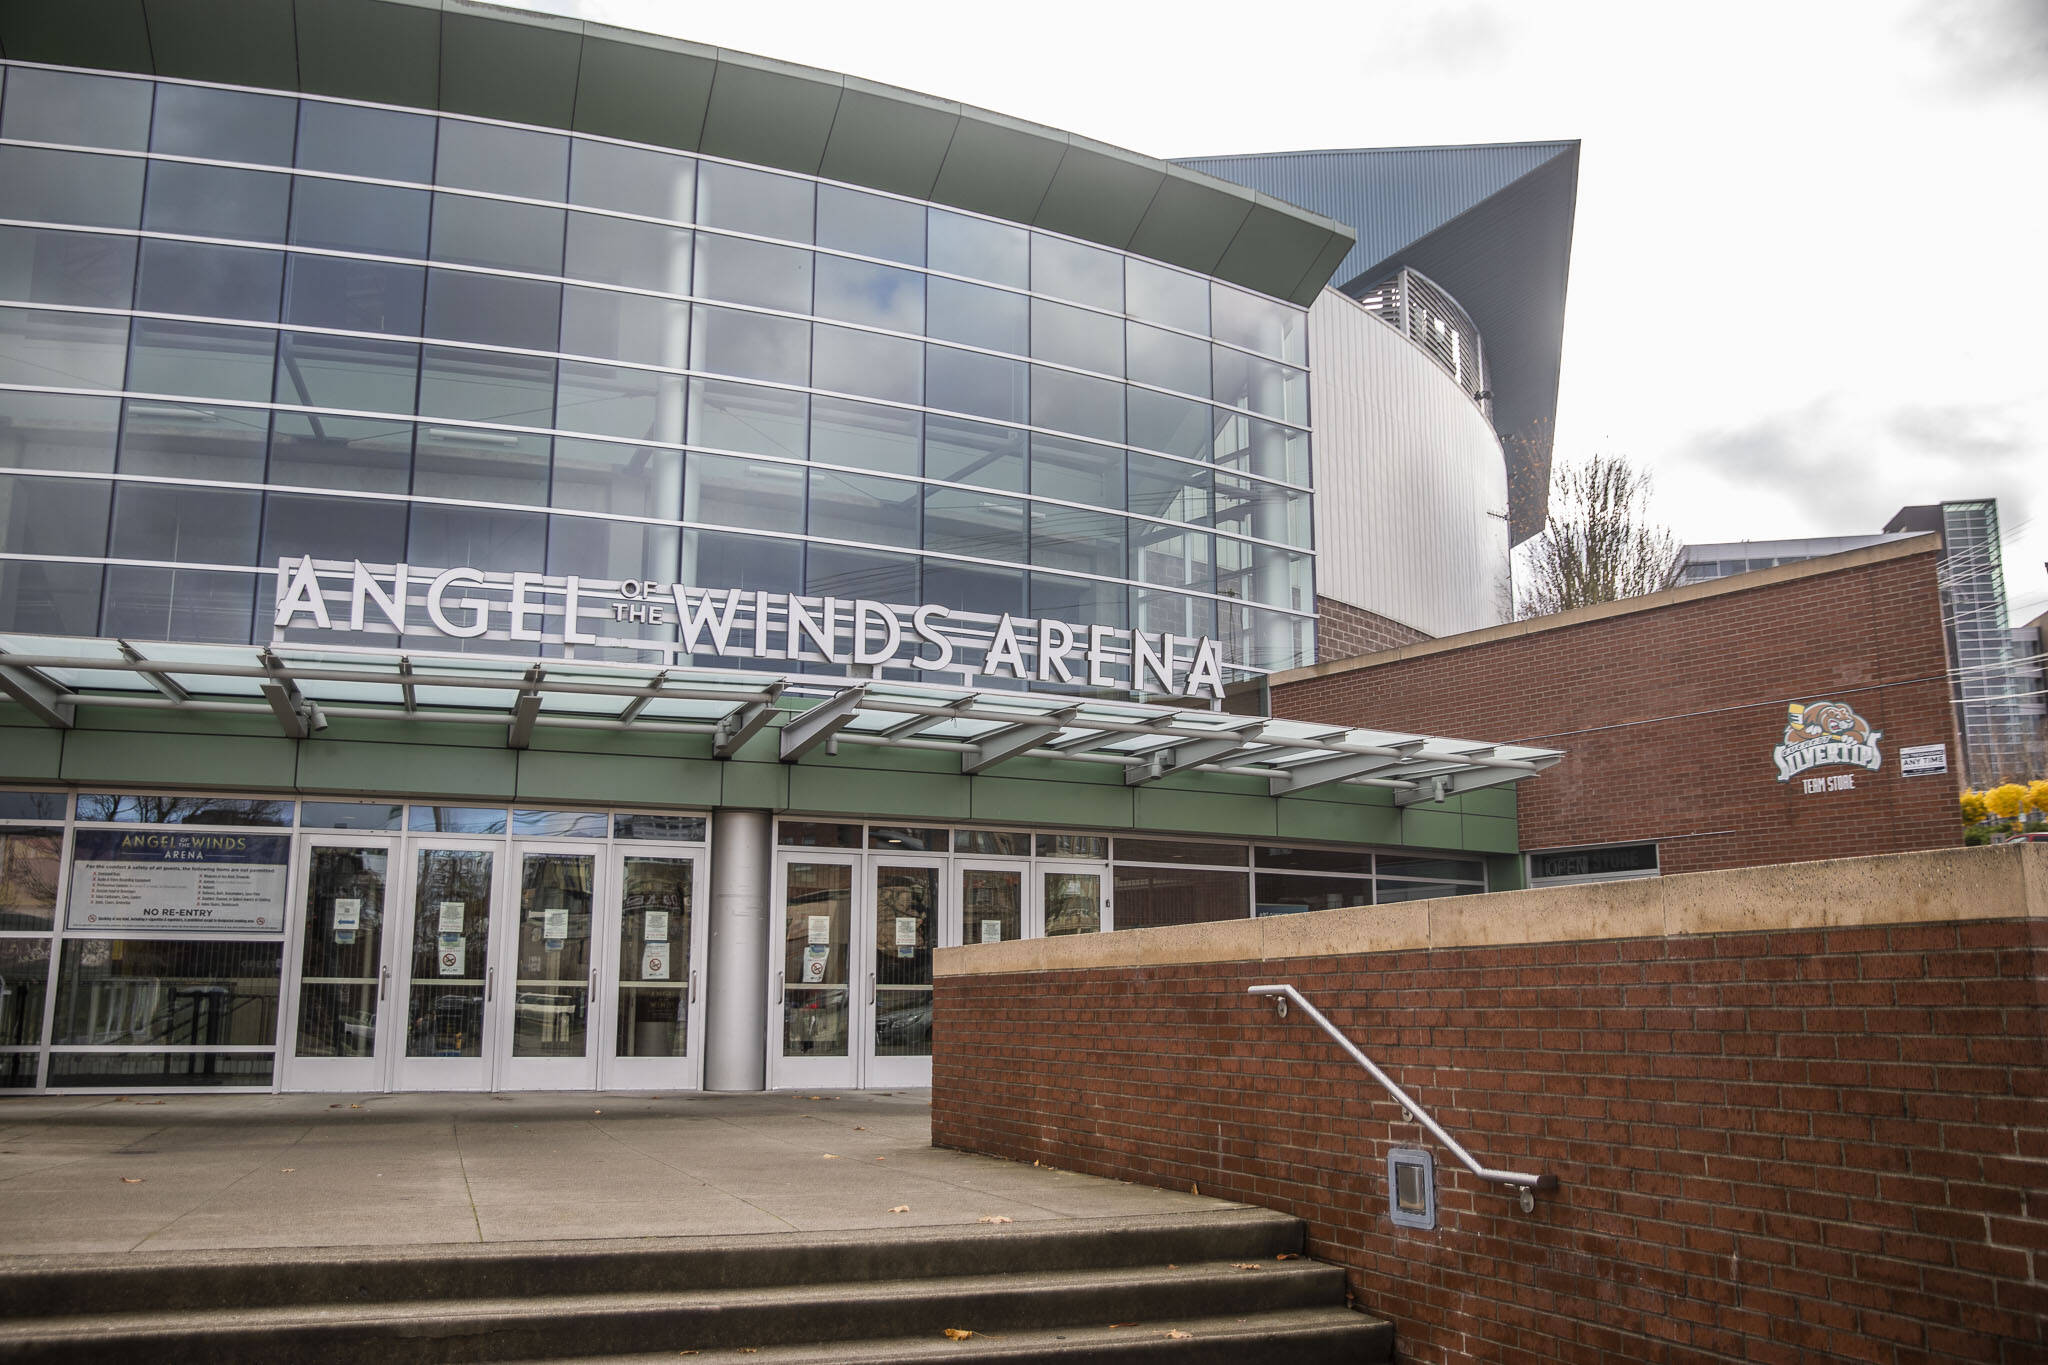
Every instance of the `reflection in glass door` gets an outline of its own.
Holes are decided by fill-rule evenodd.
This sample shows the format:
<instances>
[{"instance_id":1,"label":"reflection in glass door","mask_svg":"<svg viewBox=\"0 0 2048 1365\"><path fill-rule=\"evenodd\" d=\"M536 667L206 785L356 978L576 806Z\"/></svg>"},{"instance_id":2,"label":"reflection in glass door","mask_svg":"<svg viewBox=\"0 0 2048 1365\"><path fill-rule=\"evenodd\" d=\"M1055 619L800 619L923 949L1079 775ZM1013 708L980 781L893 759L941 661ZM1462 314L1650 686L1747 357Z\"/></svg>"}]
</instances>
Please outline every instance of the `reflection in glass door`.
<instances>
[{"instance_id":1,"label":"reflection in glass door","mask_svg":"<svg viewBox=\"0 0 2048 1365\"><path fill-rule=\"evenodd\" d=\"M1072 866L1040 862L1038 866L1041 897L1040 904L1042 932L1047 937L1104 931L1112 928L1104 887L1105 873L1099 865Z\"/></svg>"},{"instance_id":2,"label":"reflection in glass door","mask_svg":"<svg viewBox=\"0 0 2048 1365\"><path fill-rule=\"evenodd\" d=\"M597 896L597 852L586 848L540 849L526 843L518 849L519 897L507 949L512 959L506 975L511 984L500 1014L508 1010L509 1055L501 1059L495 1083L497 1089L543 1088L566 1089L596 1086L593 1007L596 1003L596 966L592 937Z\"/></svg>"},{"instance_id":3,"label":"reflection in glass door","mask_svg":"<svg viewBox=\"0 0 2048 1365\"><path fill-rule=\"evenodd\" d=\"M849 976L858 856L809 853L781 858L775 921L782 934L779 951L771 938L771 952L776 954L770 1011L777 1017L770 1049L770 1085L852 1088L859 1084L856 1059L851 1050Z\"/></svg>"},{"instance_id":4,"label":"reflection in glass door","mask_svg":"<svg viewBox=\"0 0 2048 1365\"><path fill-rule=\"evenodd\" d=\"M407 951L397 965L394 999L403 1004L403 1053L396 1061L392 1085L396 1089L486 1089L492 1084L486 1032L495 1028L492 1013L497 978L490 957L495 860L492 846L476 845L415 848Z\"/></svg>"},{"instance_id":5,"label":"reflection in glass door","mask_svg":"<svg viewBox=\"0 0 2048 1365\"><path fill-rule=\"evenodd\" d=\"M287 1085L293 1090L376 1091L386 1088L386 1065L397 1030L390 1025L392 964L387 959L387 901L393 858L390 840L329 840L314 836L305 841L299 929L299 978Z\"/></svg>"},{"instance_id":6,"label":"reflection in glass door","mask_svg":"<svg viewBox=\"0 0 2048 1365\"><path fill-rule=\"evenodd\" d=\"M944 863L878 858L870 862L871 911L867 939L872 945L865 1003L868 1022L863 1032L868 1044L860 1083L865 1086L928 1086L932 1045L932 954L941 936L940 902Z\"/></svg>"},{"instance_id":7,"label":"reflection in glass door","mask_svg":"<svg viewBox=\"0 0 2048 1365\"><path fill-rule=\"evenodd\" d=\"M654 856L621 850L614 862L617 982L611 1052L601 1081L606 1088L695 1088L700 1085L702 1052L696 1008L698 968L697 938L701 917L695 914L696 861L688 854Z\"/></svg>"},{"instance_id":8,"label":"reflection in glass door","mask_svg":"<svg viewBox=\"0 0 2048 1365\"><path fill-rule=\"evenodd\" d=\"M1025 932L1024 910L1026 867L1022 865L978 864L959 864L961 943L968 944L1007 942L1023 937Z\"/></svg>"}]
</instances>

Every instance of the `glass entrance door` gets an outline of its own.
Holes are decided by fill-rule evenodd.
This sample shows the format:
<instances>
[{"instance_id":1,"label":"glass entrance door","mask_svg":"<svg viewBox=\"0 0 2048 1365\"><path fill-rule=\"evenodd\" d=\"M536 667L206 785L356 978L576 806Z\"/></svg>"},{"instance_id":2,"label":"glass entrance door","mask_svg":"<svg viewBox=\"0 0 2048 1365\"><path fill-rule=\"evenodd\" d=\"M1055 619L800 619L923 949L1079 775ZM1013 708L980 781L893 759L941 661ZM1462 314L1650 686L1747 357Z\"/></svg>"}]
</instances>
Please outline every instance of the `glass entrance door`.
<instances>
[{"instance_id":1,"label":"glass entrance door","mask_svg":"<svg viewBox=\"0 0 2048 1365\"><path fill-rule=\"evenodd\" d=\"M969 944L1011 941L1025 936L1028 864L958 862L956 868L959 890L960 943Z\"/></svg>"},{"instance_id":2,"label":"glass entrance door","mask_svg":"<svg viewBox=\"0 0 2048 1365\"><path fill-rule=\"evenodd\" d=\"M395 904L389 897L398 868L393 839L305 836L301 848L296 951L299 968L284 1083L290 1090L375 1092L387 1087L390 1058L403 1038L402 1009L391 987L400 936L393 932Z\"/></svg>"},{"instance_id":3,"label":"glass entrance door","mask_svg":"<svg viewBox=\"0 0 2048 1365\"><path fill-rule=\"evenodd\" d=\"M484 1090L492 1086L492 1044L502 1028L498 1016L499 977L491 956L500 844L495 841L439 839L412 843L408 869L410 891L395 929L392 988L386 1007L398 1009L389 1086L401 1090Z\"/></svg>"},{"instance_id":4,"label":"glass entrance door","mask_svg":"<svg viewBox=\"0 0 2048 1365\"><path fill-rule=\"evenodd\" d=\"M609 899L614 926L607 938L616 948L599 947L600 961L617 963L601 1082L607 1089L700 1088L703 1061L700 977L707 917L698 913L699 877L695 853L637 846L614 851Z\"/></svg>"},{"instance_id":5,"label":"glass entrance door","mask_svg":"<svg viewBox=\"0 0 2048 1365\"><path fill-rule=\"evenodd\" d=\"M933 1003L932 951L947 939L941 912L945 860L870 855L866 881L868 895L862 940L871 946L866 978L861 1086L929 1086L931 1074Z\"/></svg>"},{"instance_id":6,"label":"glass entrance door","mask_svg":"<svg viewBox=\"0 0 2048 1365\"><path fill-rule=\"evenodd\" d=\"M858 855L807 851L778 855L774 921L771 933L769 1087L858 1088L859 1058L853 1047L852 995L849 989L856 918L856 889L863 859Z\"/></svg>"},{"instance_id":7,"label":"glass entrance door","mask_svg":"<svg viewBox=\"0 0 2048 1365\"><path fill-rule=\"evenodd\" d=\"M1047 937L1105 931L1113 927L1112 909L1106 892L1106 869L1098 864L1064 864L1040 862L1037 866L1039 881L1039 932Z\"/></svg>"},{"instance_id":8,"label":"glass entrance door","mask_svg":"<svg viewBox=\"0 0 2048 1365\"><path fill-rule=\"evenodd\" d=\"M594 1089L600 1008L596 930L600 924L599 850L583 844L541 845L530 842L515 842L511 856L519 880L508 892L509 922L503 928L499 979L507 984L497 1000L495 1089Z\"/></svg>"}]
</instances>

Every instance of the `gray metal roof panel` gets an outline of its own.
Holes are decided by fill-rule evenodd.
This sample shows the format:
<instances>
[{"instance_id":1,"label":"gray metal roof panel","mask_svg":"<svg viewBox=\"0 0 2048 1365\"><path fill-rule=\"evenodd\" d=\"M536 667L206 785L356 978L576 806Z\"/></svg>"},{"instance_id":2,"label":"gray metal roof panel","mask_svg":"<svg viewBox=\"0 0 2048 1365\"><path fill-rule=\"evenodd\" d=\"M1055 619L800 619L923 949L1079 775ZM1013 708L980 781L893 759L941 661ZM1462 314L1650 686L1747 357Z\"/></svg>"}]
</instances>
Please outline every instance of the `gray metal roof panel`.
<instances>
[{"instance_id":1,"label":"gray metal roof panel","mask_svg":"<svg viewBox=\"0 0 2048 1365\"><path fill-rule=\"evenodd\" d=\"M295 89L298 79L295 16L292 7L267 0L145 0L144 11L157 73L190 79Z\"/></svg>"},{"instance_id":2,"label":"gray metal roof panel","mask_svg":"<svg viewBox=\"0 0 2048 1365\"><path fill-rule=\"evenodd\" d=\"M298 46L299 90L309 93L417 108L435 108L439 101L441 54L441 18L438 0L304 0L294 5Z\"/></svg>"},{"instance_id":3,"label":"gray metal roof panel","mask_svg":"<svg viewBox=\"0 0 2048 1365\"><path fill-rule=\"evenodd\" d=\"M658 44L632 40L639 37L589 24L582 44L574 119L574 131L667 147L696 147L700 142L717 57L715 51L672 40Z\"/></svg>"}]
</instances>

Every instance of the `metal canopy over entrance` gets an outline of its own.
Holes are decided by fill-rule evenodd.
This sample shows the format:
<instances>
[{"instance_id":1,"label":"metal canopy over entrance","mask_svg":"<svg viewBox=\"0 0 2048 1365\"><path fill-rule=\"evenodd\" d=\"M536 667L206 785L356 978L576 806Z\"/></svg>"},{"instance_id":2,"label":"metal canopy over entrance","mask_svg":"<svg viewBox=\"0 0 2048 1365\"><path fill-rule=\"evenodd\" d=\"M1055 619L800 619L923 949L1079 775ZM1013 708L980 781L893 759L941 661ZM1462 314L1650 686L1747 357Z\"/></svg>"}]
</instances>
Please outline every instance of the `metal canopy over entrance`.
<instances>
[{"instance_id":1,"label":"metal canopy over entrance","mask_svg":"<svg viewBox=\"0 0 2048 1365\"><path fill-rule=\"evenodd\" d=\"M1430 801L1535 775L1563 757L1558 750L1340 727L1112 700L878 680L816 679L764 673L622 664L577 659L511 660L363 649L151 643L146 649L120 640L0 635L0 689L44 725L69 729L80 705L270 716L289 739L306 739L336 718L504 724L507 748L526 748L537 728L705 735L716 758L729 758L773 725L778 758L788 764L847 744L958 752L963 774L978 774L1014 758L1116 766L1129 787L1203 771L1264 778L1274 798L1339 783L1390 789L1398 806Z\"/></svg>"}]
</instances>

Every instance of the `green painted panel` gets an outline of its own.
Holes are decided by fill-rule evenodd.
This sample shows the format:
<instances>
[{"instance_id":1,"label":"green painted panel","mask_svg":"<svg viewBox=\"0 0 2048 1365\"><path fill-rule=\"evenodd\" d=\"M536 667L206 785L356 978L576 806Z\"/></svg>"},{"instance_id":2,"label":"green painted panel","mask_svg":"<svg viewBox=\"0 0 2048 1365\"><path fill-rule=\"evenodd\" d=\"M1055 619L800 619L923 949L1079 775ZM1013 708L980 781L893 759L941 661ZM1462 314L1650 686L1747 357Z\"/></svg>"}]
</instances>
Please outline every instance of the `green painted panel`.
<instances>
[{"instance_id":1,"label":"green painted panel","mask_svg":"<svg viewBox=\"0 0 2048 1365\"><path fill-rule=\"evenodd\" d=\"M1466 813L1511 818L1517 814L1516 787L1512 783L1466 792L1461 797L1462 808Z\"/></svg>"},{"instance_id":2,"label":"green painted panel","mask_svg":"<svg viewBox=\"0 0 2048 1365\"><path fill-rule=\"evenodd\" d=\"M1391 806L1354 804L1341 802L1284 799L1277 802L1278 833L1282 838L1365 843L1398 843L1400 834L1400 817Z\"/></svg>"},{"instance_id":3,"label":"green painted panel","mask_svg":"<svg viewBox=\"0 0 2048 1365\"><path fill-rule=\"evenodd\" d=\"M1524 859L1517 854L1500 855L1496 854L1485 858L1489 891L1504 891L1524 889L1526 885Z\"/></svg>"},{"instance_id":4,"label":"green painted panel","mask_svg":"<svg viewBox=\"0 0 2048 1365\"><path fill-rule=\"evenodd\" d=\"M1417 847L1444 849L1462 848L1463 817L1452 812L1410 806L1400 811L1401 833L1400 842Z\"/></svg>"},{"instance_id":5,"label":"green painted panel","mask_svg":"<svg viewBox=\"0 0 2048 1365\"><path fill-rule=\"evenodd\" d=\"M936 201L1015 221L1032 222L1064 151L1064 143L1051 140L1045 134L977 110L964 111L931 195Z\"/></svg>"},{"instance_id":6,"label":"green painted panel","mask_svg":"<svg viewBox=\"0 0 2048 1365\"><path fill-rule=\"evenodd\" d=\"M1333 234L1329 243L1309 265L1291 298L1294 302L1306 305L1312 303L1315 295L1331 282L1334 273L1355 244L1353 239L1345 235Z\"/></svg>"},{"instance_id":7,"label":"green painted panel","mask_svg":"<svg viewBox=\"0 0 2048 1365\"><path fill-rule=\"evenodd\" d=\"M449 7L442 16L440 107L446 111L558 128L572 126L582 39L581 22L495 8L486 16Z\"/></svg>"},{"instance_id":8,"label":"green painted panel","mask_svg":"<svg viewBox=\"0 0 2048 1365\"><path fill-rule=\"evenodd\" d=\"M1036 218L1037 226L1086 239L1126 247L1166 177L1163 171L1115 148L1070 145L1056 171Z\"/></svg>"},{"instance_id":9,"label":"green painted panel","mask_svg":"<svg viewBox=\"0 0 2048 1365\"><path fill-rule=\"evenodd\" d=\"M1295 216L1263 198L1253 208L1220 262L1217 272L1266 293L1291 298L1303 275L1303 261L1318 257L1329 243L1330 230Z\"/></svg>"},{"instance_id":10,"label":"green painted panel","mask_svg":"<svg viewBox=\"0 0 2048 1365\"><path fill-rule=\"evenodd\" d=\"M1514 853L1519 847L1517 821L1491 816L1466 814L1462 818L1462 848L1493 853Z\"/></svg>"},{"instance_id":11,"label":"green painted panel","mask_svg":"<svg viewBox=\"0 0 2048 1365\"><path fill-rule=\"evenodd\" d=\"M1130 240L1131 251L1209 274L1213 271L1253 207L1249 191L1233 191L1185 169L1170 168Z\"/></svg>"},{"instance_id":12,"label":"green painted panel","mask_svg":"<svg viewBox=\"0 0 2048 1365\"><path fill-rule=\"evenodd\" d=\"M823 155L819 173L828 178L884 189L919 198L929 198L960 118L959 106L920 97L906 100L902 94L848 77Z\"/></svg>"},{"instance_id":13,"label":"green painted panel","mask_svg":"<svg viewBox=\"0 0 2048 1365\"><path fill-rule=\"evenodd\" d=\"M1220 792L1269 799L1269 778L1240 774L1209 772L1197 772L1170 776L1145 784L1145 790L1179 790L1215 793Z\"/></svg>"},{"instance_id":14,"label":"green painted panel","mask_svg":"<svg viewBox=\"0 0 2048 1365\"><path fill-rule=\"evenodd\" d=\"M818 171L842 90L840 77L827 73L784 67L739 53L721 51L710 94L701 141L702 150L713 155L807 173Z\"/></svg>"},{"instance_id":15,"label":"green painted panel","mask_svg":"<svg viewBox=\"0 0 2048 1365\"><path fill-rule=\"evenodd\" d=\"M544 723L533 736L532 751L572 754L633 756L663 759L711 759L710 736L638 731L588 731L547 728Z\"/></svg>"},{"instance_id":16,"label":"green painted panel","mask_svg":"<svg viewBox=\"0 0 2048 1365\"><path fill-rule=\"evenodd\" d=\"M43 727L29 728L9 725L0 728L0 776L8 779L56 780L60 777L63 743L62 732Z\"/></svg>"},{"instance_id":17,"label":"green painted panel","mask_svg":"<svg viewBox=\"0 0 2048 1365\"><path fill-rule=\"evenodd\" d=\"M723 778L721 804L729 807L778 810L789 808L789 768L777 762L751 762L737 759L720 763Z\"/></svg>"},{"instance_id":18,"label":"green painted panel","mask_svg":"<svg viewBox=\"0 0 2048 1365\"><path fill-rule=\"evenodd\" d=\"M1134 828L1150 830L1221 834L1268 838L1277 832L1276 802L1270 798L1206 792L1187 792L1148 786L1136 789L1134 803Z\"/></svg>"},{"instance_id":19,"label":"green painted panel","mask_svg":"<svg viewBox=\"0 0 2048 1365\"><path fill-rule=\"evenodd\" d=\"M879 746L845 744L837 756L826 755L822 748L814 750L794 766L800 769L822 768L862 771L869 775L868 780L891 780L887 776L904 772L938 774L956 777L961 776L961 756L955 752L936 750L893 749Z\"/></svg>"},{"instance_id":20,"label":"green painted panel","mask_svg":"<svg viewBox=\"0 0 2048 1365\"><path fill-rule=\"evenodd\" d=\"M507 724L482 724L436 723L404 719L394 712L394 719L388 721L363 718L332 719L327 729L320 732L319 742L350 741L392 745L419 745L434 747L504 749L507 736Z\"/></svg>"},{"instance_id":21,"label":"green painted panel","mask_svg":"<svg viewBox=\"0 0 2048 1365\"><path fill-rule=\"evenodd\" d=\"M515 795L517 767L514 751L431 745L377 744L320 739L304 741L297 776L302 790L385 792L396 794L442 796L460 799L481 798L509 801Z\"/></svg>"},{"instance_id":22,"label":"green painted panel","mask_svg":"<svg viewBox=\"0 0 2048 1365\"><path fill-rule=\"evenodd\" d=\"M971 779L958 774L894 773L882 781L871 771L799 764L790 768L788 809L866 816L889 816L936 820L963 818L969 807Z\"/></svg>"},{"instance_id":23,"label":"green painted panel","mask_svg":"<svg viewBox=\"0 0 2048 1365\"><path fill-rule=\"evenodd\" d=\"M518 756L516 798L523 801L617 802L662 805L717 805L722 789L721 765L709 760L683 761L662 758L555 753L530 750Z\"/></svg>"},{"instance_id":24,"label":"green painted panel","mask_svg":"<svg viewBox=\"0 0 2048 1365\"><path fill-rule=\"evenodd\" d=\"M712 51L681 43L667 44L650 36L636 35L637 42L600 37L602 30L593 25L584 38L577 88L574 126L577 131L692 151L700 142L716 61Z\"/></svg>"},{"instance_id":25,"label":"green painted panel","mask_svg":"<svg viewBox=\"0 0 2048 1365\"><path fill-rule=\"evenodd\" d=\"M295 742L282 738L74 730L66 736L61 777L67 782L144 785L166 787L200 786L291 790L295 785L296 763Z\"/></svg>"},{"instance_id":26,"label":"green painted panel","mask_svg":"<svg viewBox=\"0 0 2048 1365\"><path fill-rule=\"evenodd\" d=\"M0 0L0 54L12 60L90 67L106 70L149 73L154 70L142 0Z\"/></svg>"},{"instance_id":27,"label":"green painted panel","mask_svg":"<svg viewBox=\"0 0 2048 1365\"><path fill-rule=\"evenodd\" d=\"M1119 781L1114 787L981 776L972 779L969 808L964 817L984 821L1034 822L1108 829L1130 828L1133 822L1132 792Z\"/></svg>"},{"instance_id":28,"label":"green painted panel","mask_svg":"<svg viewBox=\"0 0 2048 1365\"><path fill-rule=\"evenodd\" d=\"M261 738L283 739L278 723L269 715L182 713L168 709L152 711L125 708L80 706L74 720L80 731L150 732L188 735L243 735Z\"/></svg>"},{"instance_id":29,"label":"green painted panel","mask_svg":"<svg viewBox=\"0 0 2048 1365\"><path fill-rule=\"evenodd\" d=\"M1061 786L1105 786L1127 791L1123 784L1122 767L1117 764L1086 763L1030 757L1021 757L1003 761L982 776L996 776L1010 780L1040 781Z\"/></svg>"},{"instance_id":30,"label":"green painted panel","mask_svg":"<svg viewBox=\"0 0 2048 1365\"><path fill-rule=\"evenodd\" d=\"M291 90L298 87L297 46L292 5L274 0L144 0L150 41L158 75Z\"/></svg>"},{"instance_id":31,"label":"green painted panel","mask_svg":"<svg viewBox=\"0 0 2048 1365\"><path fill-rule=\"evenodd\" d=\"M441 18L438 4L422 0L296 0L299 88L306 92L433 110L439 103Z\"/></svg>"}]
</instances>

